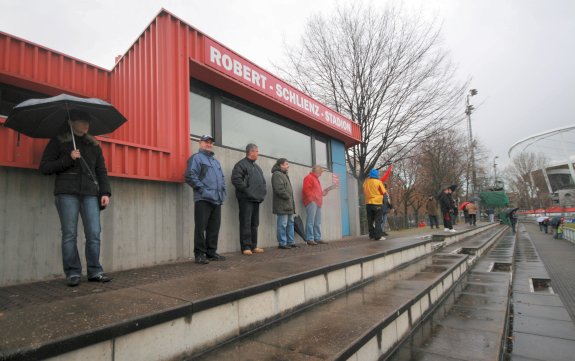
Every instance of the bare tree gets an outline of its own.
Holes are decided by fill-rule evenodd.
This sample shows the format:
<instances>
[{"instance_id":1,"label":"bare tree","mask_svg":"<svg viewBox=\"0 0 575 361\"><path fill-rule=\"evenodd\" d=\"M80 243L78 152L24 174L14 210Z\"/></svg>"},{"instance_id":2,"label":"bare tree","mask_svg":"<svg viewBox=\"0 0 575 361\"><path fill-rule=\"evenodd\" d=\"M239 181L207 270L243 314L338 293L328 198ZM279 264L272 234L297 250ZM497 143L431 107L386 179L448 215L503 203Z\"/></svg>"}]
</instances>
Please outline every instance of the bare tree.
<instances>
[{"instance_id":1,"label":"bare tree","mask_svg":"<svg viewBox=\"0 0 575 361\"><path fill-rule=\"evenodd\" d=\"M408 229L409 225L408 223L410 210L413 210L415 220L417 221L417 211L420 195L417 188L417 184L419 183L419 177L421 174L419 171L419 164L414 157L408 157L396 163L395 167L394 176L397 185L396 200L396 204L401 206L400 212L405 216L404 221L404 227Z\"/></svg>"},{"instance_id":2,"label":"bare tree","mask_svg":"<svg viewBox=\"0 0 575 361\"><path fill-rule=\"evenodd\" d=\"M414 153L420 166L419 168L421 183L420 187L423 194L432 195L436 195L443 185L455 184L460 185L465 179L467 168L466 142L464 134L454 128L437 135L421 144Z\"/></svg>"},{"instance_id":3,"label":"bare tree","mask_svg":"<svg viewBox=\"0 0 575 361\"><path fill-rule=\"evenodd\" d=\"M370 6L355 4L339 6L333 16L325 18L320 16L312 17L306 27L299 46L288 48L286 64L277 70L285 79L362 126L362 143L349 149L347 153L347 165L356 177L363 181L371 168L379 169L400 159L422 141L434 136L464 118L461 106L467 84L457 83L454 79L455 67L451 64L446 51L441 48L440 28L435 22L427 23L420 18L408 17L401 10L391 7L381 10Z\"/></svg>"},{"instance_id":4,"label":"bare tree","mask_svg":"<svg viewBox=\"0 0 575 361\"><path fill-rule=\"evenodd\" d=\"M542 172L537 172L541 169L545 167L546 159L543 154L539 154L527 152L523 152L513 158L511 164L506 171L511 192L516 193L517 197L518 207L531 209L535 207L539 207L543 205L538 185L545 185Z\"/></svg>"}]
</instances>

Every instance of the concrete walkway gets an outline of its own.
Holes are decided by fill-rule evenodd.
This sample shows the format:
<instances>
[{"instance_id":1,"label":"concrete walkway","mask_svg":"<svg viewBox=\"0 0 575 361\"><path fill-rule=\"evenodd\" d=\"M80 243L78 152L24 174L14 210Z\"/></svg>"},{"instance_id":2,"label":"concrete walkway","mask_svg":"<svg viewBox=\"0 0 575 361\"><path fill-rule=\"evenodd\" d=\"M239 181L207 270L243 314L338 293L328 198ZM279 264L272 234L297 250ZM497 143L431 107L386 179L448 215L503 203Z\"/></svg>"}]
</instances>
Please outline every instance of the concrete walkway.
<instances>
[{"instance_id":1,"label":"concrete walkway","mask_svg":"<svg viewBox=\"0 0 575 361\"><path fill-rule=\"evenodd\" d=\"M513 284L513 316L512 351L509 356L511 360L575 361L575 325L569 314L574 312L571 301L575 295L573 273L575 253L575 247L567 241L555 240L551 236L540 232L537 225L525 223L518 226L517 242ZM564 298L568 302L561 302Z\"/></svg>"},{"instance_id":2,"label":"concrete walkway","mask_svg":"<svg viewBox=\"0 0 575 361\"><path fill-rule=\"evenodd\" d=\"M559 296L570 316L572 321L575 322L575 244L565 240L559 240L553 239L551 234L546 234L539 231L537 225L531 224L526 224L526 228L529 233L534 244L552 280L552 285L553 289Z\"/></svg>"},{"instance_id":3,"label":"concrete walkway","mask_svg":"<svg viewBox=\"0 0 575 361\"><path fill-rule=\"evenodd\" d=\"M105 284L86 282L85 276L78 287L69 288L63 279L0 288L0 360L6 356L30 352L37 356L57 354L56 348L66 349L74 344L87 344L96 343L114 336L163 322L190 312L189 308L202 309L216 296L220 298L256 285L269 283L287 277L296 277L300 274L321 267L340 264L375 253L404 247L408 245L423 242L422 236L442 232L425 229L413 229L403 232L394 232L384 241L369 241L366 236L333 241L325 245L307 246L289 250L267 249L265 253L248 256L238 253L225 254L227 260L223 262L212 262L207 265L199 265L190 260L152 267L112 273L113 281Z\"/></svg>"}]
</instances>

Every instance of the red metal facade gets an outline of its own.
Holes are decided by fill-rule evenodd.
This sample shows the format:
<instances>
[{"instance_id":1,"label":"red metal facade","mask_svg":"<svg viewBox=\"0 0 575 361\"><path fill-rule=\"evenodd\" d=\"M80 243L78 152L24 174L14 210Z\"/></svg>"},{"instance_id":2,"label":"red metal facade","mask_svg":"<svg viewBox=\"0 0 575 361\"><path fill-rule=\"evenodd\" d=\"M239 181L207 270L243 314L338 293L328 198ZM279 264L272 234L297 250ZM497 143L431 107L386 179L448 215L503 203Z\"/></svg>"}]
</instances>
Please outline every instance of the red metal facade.
<instances>
[{"instance_id":1,"label":"red metal facade","mask_svg":"<svg viewBox=\"0 0 575 361\"><path fill-rule=\"evenodd\" d=\"M101 142L110 175L121 177L179 182L183 180L184 167L189 154L189 85L191 76L336 138L348 145L356 144L361 138L359 125L353 123L352 136L343 134L334 129L321 124L302 113L279 102L205 66L203 41L205 36L166 11L161 11L125 55L121 58L111 72L0 32L0 82L53 95L64 92L83 97L97 97L113 103L129 120L120 129L105 137L98 137ZM20 145L16 145L17 135L12 130L0 127L0 166L36 168L46 141L21 136Z\"/></svg>"}]
</instances>

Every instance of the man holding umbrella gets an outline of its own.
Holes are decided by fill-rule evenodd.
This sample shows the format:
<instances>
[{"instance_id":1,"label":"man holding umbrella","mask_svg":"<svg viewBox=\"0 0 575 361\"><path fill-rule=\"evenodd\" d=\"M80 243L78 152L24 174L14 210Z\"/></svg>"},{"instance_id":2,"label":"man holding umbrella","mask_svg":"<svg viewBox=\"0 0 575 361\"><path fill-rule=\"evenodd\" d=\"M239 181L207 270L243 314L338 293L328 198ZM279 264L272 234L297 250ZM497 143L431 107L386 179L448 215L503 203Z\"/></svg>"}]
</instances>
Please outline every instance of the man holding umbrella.
<instances>
[{"instance_id":1,"label":"man holding umbrella","mask_svg":"<svg viewBox=\"0 0 575 361\"><path fill-rule=\"evenodd\" d=\"M68 286L77 286L80 282L82 267L77 247L77 226L79 214L82 219L86 240L85 250L88 280L94 282L108 282L112 279L105 275L99 261L100 249L100 211L110 204L111 189L101 148L93 136L111 133L125 122L126 118L111 104L98 98L81 98L66 94L63 94L49 98L26 100L13 108L4 125L32 138L51 138L44 151L39 169L46 175L56 174L54 193L56 206L61 222L63 267L67 278Z\"/></svg>"},{"instance_id":2,"label":"man holding umbrella","mask_svg":"<svg viewBox=\"0 0 575 361\"><path fill-rule=\"evenodd\" d=\"M62 234L62 249L63 265L68 285L72 287L79 284L82 271L82 267L77 247L77 229L78 217L80 214L84 226L86 241L85 250L88 275L88 280L98 282L108 282L112 279L105 275L99 261L100 247L100 208L104 208L109 205L111 192L107 171L101 149L95 138L88 133L90 126L90 117L86 112L70 110L70 124L74 134L66 132L50 140L44 151L40 165L40 170L46 175L56 174L54 194L56 198L55 203L60 219Z\"/></svg>"}]
</instances>

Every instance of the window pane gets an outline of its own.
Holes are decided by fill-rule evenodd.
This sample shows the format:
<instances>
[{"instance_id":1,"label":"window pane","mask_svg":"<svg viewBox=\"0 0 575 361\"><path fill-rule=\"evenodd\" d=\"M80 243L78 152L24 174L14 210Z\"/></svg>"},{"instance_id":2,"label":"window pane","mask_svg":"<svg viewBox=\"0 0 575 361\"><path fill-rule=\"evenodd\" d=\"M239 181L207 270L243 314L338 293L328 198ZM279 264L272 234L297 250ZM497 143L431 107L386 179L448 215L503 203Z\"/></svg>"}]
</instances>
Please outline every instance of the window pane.
<instances>
[{"instance_id":1,"label":"window pane","mask_svg":"<svg viewBox=\"0 0 575 361\"><path fill-rule=\"evenodd\" d=\"M49 96L44 94L35 92L25 89L1 83L0 82L0 116L7 117L9 113L10 113L14 106L26 100L36 98L46 98Z\"/></svg>"},{"instance_id":2,"label":"window pane","mask_svg":"<svg viewBox=\"0 0 575 361\"><path fill-rule=\"evenodd\" d=\"M301 133L232 107L222 103L222 144L226 146L243 150L248 143L255 143L258 147L261 154L276 158L285 157L291 162L307 165L311 165L311 137Z\"/></svg>"},{"instance_id":3,"label":"window pane","mask_svg":"<svg viewBox=\"0 0 575 361\"><path fill-rule=\"evenodd\" d=\"M211 99L192 92L190 92L190 133L194 135L200 136L206 134L214 136L212 133Z\"/></svg>"},{"instance_id":4,"label":"window pane","mask_svg":"<svg viewBox=\"0 0 575 361\"><path fill-rule=\"evenodd\" d=\"M316 164L321 166L325 168L328 168L328 158L327 143L319 140L315 138L315 154Z\"/></svg>"}]
</instances>

